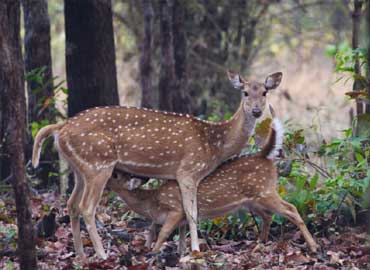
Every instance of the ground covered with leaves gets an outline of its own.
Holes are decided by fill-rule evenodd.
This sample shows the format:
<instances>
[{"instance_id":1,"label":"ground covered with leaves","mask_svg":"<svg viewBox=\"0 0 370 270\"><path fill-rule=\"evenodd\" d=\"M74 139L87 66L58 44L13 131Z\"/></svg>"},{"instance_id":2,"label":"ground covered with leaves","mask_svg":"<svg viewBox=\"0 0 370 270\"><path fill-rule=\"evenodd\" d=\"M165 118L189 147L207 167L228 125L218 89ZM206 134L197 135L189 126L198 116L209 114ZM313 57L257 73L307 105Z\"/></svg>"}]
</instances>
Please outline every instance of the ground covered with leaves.
<instances>
[{"instance_id":1,"label":"ground covered with leaves","mask_svg":"<svg viewBox=\"0 0 370 270\"><path fill-rule=\"evenodd\" d=\"M182 258L177 254L177 240L168 241L159 254L148 256L149 250L144 246L145 240L145 234L150 223L140 218L132 218L122 201L113 198L109 195L104 197L101 204L110 207L101 207L97 214L97 224L105 247L110 257L105 261L97 258L83 223L81 224L84 247L89 259L89 263L85 264L75 258L69 221L65 206L65 200L60 201L53 193L33 196L32 209L36 224L37 244L39 269L124 269L136 270L153 269L194 269L194 264L200 269L370 269L370 246L366 226L344 226L334 225L331 215L326 220L318 221L314 234L315 238L322 248L317 254L311 254L297 228L288 222L283 226L272 226L270 241L266 243L260 243L255 236L256 226L250 226L245 233L246 239L230 240L223 238L213 239L203 234L202 251L198 258L186 256ZM19 269L15 249L17 236L14 201L8 196L3 196L0 200L0 269ZM177 239L175 231L173 239Z\"/></svg>"}]
</instances>

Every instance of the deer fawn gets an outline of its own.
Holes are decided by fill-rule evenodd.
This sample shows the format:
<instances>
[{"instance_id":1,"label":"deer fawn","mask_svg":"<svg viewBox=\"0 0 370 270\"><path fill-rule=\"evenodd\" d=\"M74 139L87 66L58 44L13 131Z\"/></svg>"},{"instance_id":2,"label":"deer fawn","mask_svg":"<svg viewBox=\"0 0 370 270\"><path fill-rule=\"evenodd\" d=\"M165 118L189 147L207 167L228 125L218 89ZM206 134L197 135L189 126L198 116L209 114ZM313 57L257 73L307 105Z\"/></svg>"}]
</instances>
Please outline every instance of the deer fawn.
<instances>
[{"instance_id":1,"label":"deer fawn","mask_svg":"<svg viewBox=\"0 0 370 270\"><path fill-rule=\"evenodd\" d=\"M80 237L79 214L83 216L91 239L98 255L103 258L107 257L104 250L94 222L95 216L95 210L105 186L115 168L140 176L152 177L177 180L181 191L183 204L191 235L192 250L199 250L196 224L197 218L197 187L200 181L225 160L241 151L254 129L256 118L260 117L265 107L266 101L266 94L280 84L282 77L282 73L278 72L267 77L264 83L244 80L240 75L229 72L229 78L235 88L241 91L242 97L240 107L230 120L224 122L214 123L200 120L192 116L146 109L121 107L117 106L88 109L62 123L47 126L41 129L35 139L32 162L35 168L38 164L42 141L49 135L53 133L58 152L69 164L75 175L75 187L67 204L71 218L71 222L75 248L78 255L84 256Z\"/></svg>"},{"instance_id":2,"label":"deer fawn","mask_svg":"<svg viewBox=\"0 0 370 270\"><path fill-rule=\"evenodd\" d=\"M316 252L318 247L305 225L295 207L281 199L276 190L277 180L277 171L274 165L273 160L281 147L283 139L283 131L279 121L276 117L273 122L269 137L263 149L258 153L248 156L237 157L226 161L200 183L198 189L198 200L199 218L204 219L218 217L245 207L260 216L263 221L263 227L260 236L261 240L267 240L271 221L272 214L277 213L287 217L292 222L298 226L308 244L311 251ZM153 251L158 251L163 243L177 225L184 221L185 215L181 202L181 195L179 187L175 181L169 181L156 190L144 190L140 189L129 191L127 187L128 183L134 188L140 186L140 180L131 178L127 174L116 171L113 178L108 181L107 187L114 191L136 212L152 220L154 224L163 224ZM184 228L180 228L180 254L184 246ZM150 247L151 240L147 240Z\"/></svg>"}]
</instances>

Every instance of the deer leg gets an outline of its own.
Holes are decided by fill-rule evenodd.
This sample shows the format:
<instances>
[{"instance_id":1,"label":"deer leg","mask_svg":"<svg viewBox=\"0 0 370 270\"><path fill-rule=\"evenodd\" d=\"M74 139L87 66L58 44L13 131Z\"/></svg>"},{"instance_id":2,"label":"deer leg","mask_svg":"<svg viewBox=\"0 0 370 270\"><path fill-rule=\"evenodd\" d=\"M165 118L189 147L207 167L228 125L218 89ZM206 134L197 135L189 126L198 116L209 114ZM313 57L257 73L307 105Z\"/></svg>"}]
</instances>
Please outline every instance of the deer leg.
<instances>
[{"instance_id":1,"label":"deer leg","mask_svg":"<svg viewBox=\"0 0 370 270\"><path fill-rule=\"evenodd\" d=\"M280 199L282 204L284 208L284 210L282 210L286 213L282 213L280 214L284 215L300 229L312 252L317 252L319 245L316 243L311 234L308 230L306 226L298 212L295 206L291 204Z\"/></svg>"},{"instance_id":2,"label":"deer leg","mask_svg":"<svg viewBox=\"0 0 370 270\"><path fill-rule=\"evenodd\" d=\"M179 238L178 253L181 255L179 256L183 256L186 250L186 224L182 224L180 225L179 226Z\"/></svg>"},{"instance_id":3,"label":"deer leg","mask_svg":"<svg viewBox=\"0 0 370 270\"><path fill-rule=\"evenodd\" d=\"M112 173L113 168L109 168L103 170L99 172L93 177L89 179L85 178L85 187L79 207L87 227L88 232L93 244L96 253L102 258L106 260L107 256L105 252L100 238L97 232L95 221L95 216L96 208L98 204L102 194L105 186Z\"/></svg>"},{"instance_id":4,"label":"deer leg","mask_svg":"<svg viewBox=\"0 0 370 270\"><path fill-rule=\"evenodd\" d=\"M197 206L197 187L195 182L191 179L180 179L178 178L179 187L180 187L183 204L184 209L189 227L191 239L191 243L192 251L199 251L199 241L197 231L197 217L198 213ZM187 182L186 180L191 180Z\"/></svg>"},{"instance_id":5,"label":"deer leg","mask_svg":"<svg viewBox=\"0 0 370 270\"><path fill-rule=\"evenodd\" d=\"M67 206L70 217L73 239L74 247L77 255L83 257L85 257L81 240L80 229L80 223L79 218L80 216L79 205L83 191L84 187L83 179L76 172L74 173L75 185L73 191L67 203Z\"/></svg>"},{"instance_id":6,"label":"deer leg","mask_svg":"<svg viewBox=\"0 0 370 270\"><path fill-rule=\"evenodd\" d=\"M153 252L158 252L163 243L168 237L180 222L183 218L183 213L181 212L169 212L165 222L162 227L157 240L153 249Z\"/></svg>"},{"instance_id":7,"label":"deer leg","mask_svg":"<svg viewBox=\"0 0 370 270\"><path fill-rule=\"evenodd\" d=\"M306 226L298 212L295 206L291 204L286 202L280 198L278 194L274 194L272 198L267 198L260 202L262 204L266 207L266 210L278 213L286 217L300 229L312 252L316 252L319 247L308 230Z\"/></svg>"},{"instance_id":8,"label":"deer leg","mask_svg":"<svg viewBox=\"0 0 370 270\"><path fill-rule=\"evenodd\" d=\"M270 228L271 223L272 219L272 215L269 212L262 210L259 209L254 211L258 216L262 218L262 228L259 237L262 242L266 242L268 239Z\"/></svg>"},{"instance_id":9,"label":"deer leg","mask_svg":"<svg viewBox=\"0 0 370 270\"><path fill-rule=\"evenodd\" d=\"M146 238L145 247L147 247L149 250L151 247L152 243L156 236L157 232L157 223L156 225L153 221L150 227L149 226L149 231L147 235L146 234Z\"/></svg>"}]
</instances>

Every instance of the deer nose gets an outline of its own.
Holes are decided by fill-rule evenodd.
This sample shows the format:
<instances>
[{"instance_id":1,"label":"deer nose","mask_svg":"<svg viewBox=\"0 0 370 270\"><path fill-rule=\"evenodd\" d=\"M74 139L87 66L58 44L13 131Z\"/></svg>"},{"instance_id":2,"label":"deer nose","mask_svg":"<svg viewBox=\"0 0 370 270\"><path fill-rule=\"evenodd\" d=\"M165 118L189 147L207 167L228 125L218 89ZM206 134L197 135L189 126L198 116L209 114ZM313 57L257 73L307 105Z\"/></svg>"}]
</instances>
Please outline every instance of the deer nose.
<instances>
[{"instance_id":1,"label":"deer nose","mask_svg":"<svg viewBox=\"0 0 370 270\"><path fill-rule=\"evenodd\" d=\"M262 115L262 111L258 108L254 108L253 110L252 108L252 113L254 117L258 118L259 117Z\"/></svg>"}]
</instances>

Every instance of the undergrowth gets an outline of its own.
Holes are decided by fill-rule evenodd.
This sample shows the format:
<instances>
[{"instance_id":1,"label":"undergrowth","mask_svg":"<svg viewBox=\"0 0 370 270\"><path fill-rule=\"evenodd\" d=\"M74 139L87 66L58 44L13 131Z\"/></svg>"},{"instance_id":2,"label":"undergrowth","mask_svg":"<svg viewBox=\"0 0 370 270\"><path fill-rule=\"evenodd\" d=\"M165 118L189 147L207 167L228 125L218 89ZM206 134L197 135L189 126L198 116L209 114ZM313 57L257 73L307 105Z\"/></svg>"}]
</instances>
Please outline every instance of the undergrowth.
<instances>
[{"instance_id":1,"label":"undergrowth","mask_svg":"<svg viewBox=\"0 0 370 270\"><path fill-rule=\"evenodd\" d=\"M352 128L343 131L343 138L333 140L329 142L322 141L318 146L312 147L306 143L305 130L301 129L295 130L290 127L285 133L284 148L286 158L276 161L279 171L279 192L283 199L295 205L302 217L311 229L318 230L322 227L323 220L329 220L328 225L334 227L338 221L354 224L358 223L358 215L370 206L367 195L370 181L370 170L369 166L370 154L369 137L370 131L362 137L354 136ZM250 227L260 223L259 219L246 211L240 209L237 213L201 222L199 228L202 235L209 239L217 240L226 239L231 239L235 240L249 238ZM278 215L274 215L272 227L277 226L281 228L286 224L286 219ZM250 149L254 150L257 146L253 145ZM256 141L252 139L252 144Z\"/></svg>"}]
</instances>

